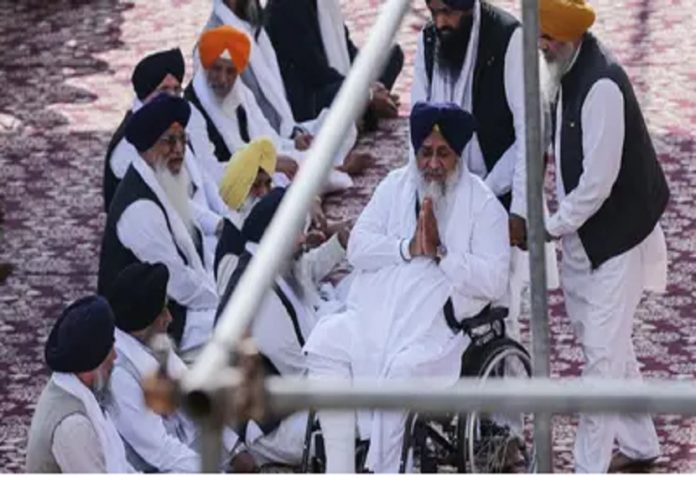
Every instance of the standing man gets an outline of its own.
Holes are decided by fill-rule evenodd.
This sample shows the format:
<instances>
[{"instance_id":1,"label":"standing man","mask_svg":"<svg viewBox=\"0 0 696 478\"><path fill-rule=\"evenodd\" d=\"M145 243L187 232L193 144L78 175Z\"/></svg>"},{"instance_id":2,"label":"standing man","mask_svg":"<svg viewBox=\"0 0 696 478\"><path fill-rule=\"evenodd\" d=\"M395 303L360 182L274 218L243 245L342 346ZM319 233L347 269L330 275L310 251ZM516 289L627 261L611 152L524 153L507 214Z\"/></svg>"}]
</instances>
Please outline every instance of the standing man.
<instances>
[{"instance_id":1,"label":"standing man","mask_svg":"<svg viewBox=\"0 0 696 478\"><path fill-rule=\"evenodd\" d=\"M557 100L555 128L555 151L558 209L547 222L548 235L560 239L563 255L561 278L567 312L574 325L586 359L583 376L622 379L639 379L640 373L631 337L634 315L644 289L664 291L666 284L666 244L659 221L668 203L669 191L629 78L615 59L588 29L595 21L595 12L585 0L540 0L541 37L539 44L552 73L550 97ZM621 470L630 466L650 464L660 453L658 439L650 415L581 415L575 445L576 471L596 473ZM619 446L618 454L611 455L615 440Z\"/></svg>"},{"instance_id":2,"label":"standing man","mask_svg":"<svg viewBox=\"0 0 696 478\"><path fill-rule=\"evenodd\" d=\"M27 446L26 469L27 473L124 473L134 471L127 461L124 446L109 415L102 409L109 395L109 380L116 355L114 348L114 317L109 305L103 297L91 296L76 301L63 312L51 330L45 349L45 359L52 374L39 399L32 421Z\"/></svg>"}]
</instances>

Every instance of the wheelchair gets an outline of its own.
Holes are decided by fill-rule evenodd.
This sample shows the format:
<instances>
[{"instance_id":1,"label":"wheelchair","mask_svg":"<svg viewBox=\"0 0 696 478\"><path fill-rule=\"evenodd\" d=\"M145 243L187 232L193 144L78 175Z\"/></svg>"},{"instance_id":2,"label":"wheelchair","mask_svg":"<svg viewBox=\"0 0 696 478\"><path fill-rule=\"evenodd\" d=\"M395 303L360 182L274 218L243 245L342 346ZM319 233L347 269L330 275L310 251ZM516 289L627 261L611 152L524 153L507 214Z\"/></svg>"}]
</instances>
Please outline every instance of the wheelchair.
<instances>
[{"instance_id":1,"label":"wheelchair","mask_svg":"<svg viewBox=\"0 0 696 478\"><path fill-rule=\"evenodd\" d=\"M473 412L440 416L427 416L412 412L407 417L399 473L410 471L425 473L452 472L461 473L493 473L514 472L529 473L534 471L531 431L533 418L529 414L517 415L513 418ZM523 346L506 335L504 321L509 311L504 308L487 308L479 316L461 321L461 331L469 336L472 341L461 358L461 377L478 377L482 380L507 377L530 378L532 374L530 356ZM300 473L322 473L325 469L325 455L320 428L314 412L309 412ZM358 440L356 444L356 468L358 472L365 471L365 460L370 441Z\"/></svg>"}]
</instances>

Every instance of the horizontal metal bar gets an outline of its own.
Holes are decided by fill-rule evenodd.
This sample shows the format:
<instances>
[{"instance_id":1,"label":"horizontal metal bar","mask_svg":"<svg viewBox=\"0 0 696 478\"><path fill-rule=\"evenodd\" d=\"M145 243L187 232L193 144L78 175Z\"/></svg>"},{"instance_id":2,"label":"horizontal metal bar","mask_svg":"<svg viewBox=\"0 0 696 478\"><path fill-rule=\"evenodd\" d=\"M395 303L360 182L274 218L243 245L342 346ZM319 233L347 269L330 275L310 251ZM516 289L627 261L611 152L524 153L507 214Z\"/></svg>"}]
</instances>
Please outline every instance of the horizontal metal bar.
<instances>
[{"instance_id":1,"label":"horizontal metal bar","mask_svg":"<svg viewBox=\"0 0 696 478\"><path fill-rule=\"evenodd\" d=\"M332 166L332 159L343 141L346 133L363 111L370 86L385 62L393 39L410 4L410 0L390 0L385 3L364 47L360 51L333 104L322 127L294 181L262 240L258 250L221 316L213 337L182 382L183 389L189 392L198 390L199 394L208 394L208 382L213 375L228 364L234 348L250 323L273 279L290 253L295 241L291 240L299 233L312 200L318 193Z\"/></svg>"},{"instance_id":2,"label":"horizontal metal bar","mask_svg":"<svg viewBox=\"0 0 696 478\"><path fill-rule=\"evenodd\" d=\"M430 413L481 411L485 412L502 411L517 413L528 412L563 413L585 412L660 413L696 415L696 381L671 381L659 380L638 382L634 381L574 379L493 379L483 382L476 379L462 379L453 386L448 386L442 381L425 380L399 381L369 381L309 380L298 378L268 378L266 382L270 404L275 411L290 411L308 409L363 409L367 408L386 409L405 409Z\"/></svg>"}]
</instances>

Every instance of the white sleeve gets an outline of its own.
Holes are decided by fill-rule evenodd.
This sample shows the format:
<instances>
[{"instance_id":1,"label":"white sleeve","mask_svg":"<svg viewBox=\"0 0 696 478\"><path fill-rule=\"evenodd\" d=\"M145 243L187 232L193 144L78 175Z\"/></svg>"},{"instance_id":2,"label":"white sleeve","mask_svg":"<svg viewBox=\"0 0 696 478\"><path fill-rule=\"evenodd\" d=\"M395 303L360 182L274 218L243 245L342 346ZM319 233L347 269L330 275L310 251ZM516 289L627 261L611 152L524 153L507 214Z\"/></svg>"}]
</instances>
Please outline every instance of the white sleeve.
<instances>
[{"instance_id":1,"label":"white sleeve","mask_svg":"<svg viewBox=\"0 0 696 478\"><path fill-rule=\"evenodd\" d=\"M197 108L189 102L191 109L191 114L189 122L186 129L189 135L196 159L202 172L206 171L217 185L221 182L226 164L219 162L215 154L215 149L208 135L207 124L205 119Z\"/></svg>"},{"instance_id":2,"label":"white sleeve","mask_svg":"<svg viewBox=\"0 0 696 478\"><path fill-rule=\"evenodd\" d=\"M159 262L165 264L170 274L170 278L167 289L168 295L185 307L196 309L216 309L218 304L218 297L215 290L208 287L207 281L200 280L200 273L186 265L178 252L166 222L164 214L159 207L149 200L138 200L129 206L123 213L117 224L117 234L121 243L132 252L141 262L154 263Z\"/></svg>"},{"instance_id":3,"label":"white sleeve","mask_svg":"<svg viewBox=\"0 0 696 478\"><path fill-rule=\"evenodd\" d=\"M167 432L162 418L149 409L144 402L142 388L136 379L117 366L113 371L111 379L112 394L115 406L109 408L119 433L141 458L162 472L179 473L195 473L200 471L200 456L185 444Z\"/></svg>"},{"instance_id":4,"label":"white sleeve","mask_svg":"<svg viewBox=\"0 0 696 478\"><path fill-rule=\"evenodd\" d=\"M547 229L552 236L558 237L576 232L587 220L597 212L608 197L617 178L621 164L623 144L625 135L624 112L624 100L621 91L613 81L608 79L602 79L595 83L586 98L582 108L583 144L583 170L577 186L562 200L555 214L548 220Z\"/></svg>"},{"instance_id":5,"label":"white sleeve","mask_svg":"<svg viewBox=\"0 0 696 478\"><path fill-rule=\"evenodd\" d=\"M483 208L477 214L473 228L471 240L471 253L449 252L445 258L439 263L441 269L458 292L465 296L490 301L494 301L502 297L507 290L510 259L510 252L507 213L496 198L488 198Z\"/></svg>"},{"instance_id":6,"label":"white sleeve","mask_svg":"<svg viewBox=\"0 0 696 478\"><path fill-rule=\"evenodd\" d=\"M104 454L94 427L88 418L84 414L76 413L65 417L55 429L51 449L54 457L62 473L89 473L94 474L107 472Z\"/></svg>"},{"instance_id":7,"label":"white sleeve","mask_svg":"<svg viewBox=\"0 0 696 478\"><path fill-rule=\"evenodd\" d=\"M387 235L387 226L389 210L394 196L392 182L388 176L376 189L371 199L359 217L354 226L349 241L347 251L348 260L357 270L377 270L383 267L400 263L404 260L401 256L400 247L402 240L411 239Z\"/></svg>"},{"instance_id":8,"label":"white sleeve","mask_svg":"<svg viewBox=\"0 0 696 478\"><path fill-rule=\"evenodd\" d=\"M307 271L307 275L311 278L314 284L318 285L320 281L324 279L342 259L346 256L346 252L339 242L337 234L320 246L302 255L298 260L295 266L296 270Z\"/></svg>"},{"instance_id":9,"label":"white sleeve","mask_svg":"<svg viewBox=\"0 0 696 478\"><path fill-rule=\"evenodd\" d=\"M511 212L526 218L526 200L525 115L524 94L522 28L517 28L510 39L505 58L504 67L504 77L505 93L508 105L512 114L515 133L515 140L498 161L491 172L486 177L485 182L497 197L512 191Z\"/></svg>"},{"instance_id":10,"label":"white sleeve","mask_svg":"<svg viewBox=\"0 0 696 478\"><path fill-rule=\"evenodd\" d=\"M424 35L422 31L418 36L417 45L417 50L414 65L414 71L411 92L411 105L413 105L419 101L426 101L428 96L428 90L429 88L427 74L425 66L423 39Z\"/></svg>"},{"instance_id":11,"label":"white sleeve","mask_svg":"<svg viewBox=\"0 0 696 478\"><path fill-rule=\"evenodd\" d=\"M195 201L191 200L190 203L195 220L200 226L203 233L207 235L214 235L219 224L222 219L220 215L214 212L209 208Z\"/></svg>"},{"instance_id":12,"label":"white sleeve","mask_svg":"<svg viewBox=\"0 0 696 478\"><path fill-rule=\"evenodd\" d=\"M110 163L111 169L115 176L120 179L123 179L131 163L132 153L138 154L134 147L124 137L117 145L112 152L110 159Z\"/></svg>"}]
</instances>

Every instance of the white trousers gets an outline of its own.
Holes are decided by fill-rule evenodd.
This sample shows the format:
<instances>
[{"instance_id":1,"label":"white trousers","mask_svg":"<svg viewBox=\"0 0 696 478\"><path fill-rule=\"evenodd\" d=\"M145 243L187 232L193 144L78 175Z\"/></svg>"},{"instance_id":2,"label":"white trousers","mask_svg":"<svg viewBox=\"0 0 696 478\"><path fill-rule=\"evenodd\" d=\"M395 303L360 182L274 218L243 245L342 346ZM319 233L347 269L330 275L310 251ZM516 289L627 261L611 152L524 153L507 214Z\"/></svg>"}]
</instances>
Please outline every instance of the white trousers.
<instances>
[{"instance_id":1,"label":"white trousers","mask_svg":"<svg viewBox=\"0 0 696 478\"><path fill-rule=\"evenodd\" d=\"M297 412L281 421L278 427L272 433L260 437L247 444L249 450L256 460L257 464L262 465L270 463L277 463L295 466L300 464L302 457L306 427L308 418L307 412Z\"/></svg>"},{"instance_id":2,"label":"white trousers","mask_svg":"<svg viewBox=\"0 0 696 478\"><path fill-rule=\"evenodd\" d=\"M641 377L631 337L634 315L643 291L641 255L639 249L635 248L602 264L598 269L592 270L584 260L578 260L584 253L577 234L564 239L564 258L561 269L561 277L567 312L582 347L586 362L582 377L595 377L621 379L637 379ZM610 463L614 441L618 442L619 450L631 459L645 459L659 456L660 450L656 431L650 415L641 414L623 415L611 414L581 414L575 442L575 458L576 472L591 473L605 473Z\"/></svg>"}]
</instances>

